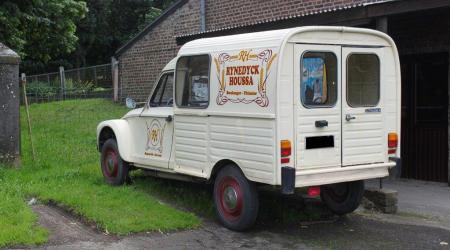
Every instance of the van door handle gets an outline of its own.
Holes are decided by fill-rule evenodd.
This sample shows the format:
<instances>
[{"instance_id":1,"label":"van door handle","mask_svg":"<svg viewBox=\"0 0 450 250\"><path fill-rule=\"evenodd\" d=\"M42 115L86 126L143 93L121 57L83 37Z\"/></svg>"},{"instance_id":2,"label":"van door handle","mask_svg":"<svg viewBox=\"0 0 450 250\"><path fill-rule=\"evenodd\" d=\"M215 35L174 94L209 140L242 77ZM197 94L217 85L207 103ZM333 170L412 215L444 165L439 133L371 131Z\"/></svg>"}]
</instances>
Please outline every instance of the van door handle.
<instances>
[{"instance_id":1,"label":"van door handle","mask_svg":"<svg viewBox=\"0 0 450 250\"><path fill-rule=\"evenodd\" d=\"M319 121L315 121L315 127L319 128L323 127L327 127L328 125L328 121L324 120L317 120Z\"/></svg>"},{"instance_id":2,"label":"van door handle","mask_svg":"<svg viewBox=\"0 0 450 250\"><path fill-rule=\"evenodd\" d=\"M346 118L345 116L346 121L350 121L351 120L356 119L356 117L349 114L346 114Z\"/></svg>"},{"instance_id":3,"label":"van door handle","mask_svg":"<svg viewBox=\"0 0 450 250\"><path fill-rule=\"evenodd\" d=\"M172 115L169 115L165 118L166 122L171 122L173 119Z\"/></svg>"}]
</instances>

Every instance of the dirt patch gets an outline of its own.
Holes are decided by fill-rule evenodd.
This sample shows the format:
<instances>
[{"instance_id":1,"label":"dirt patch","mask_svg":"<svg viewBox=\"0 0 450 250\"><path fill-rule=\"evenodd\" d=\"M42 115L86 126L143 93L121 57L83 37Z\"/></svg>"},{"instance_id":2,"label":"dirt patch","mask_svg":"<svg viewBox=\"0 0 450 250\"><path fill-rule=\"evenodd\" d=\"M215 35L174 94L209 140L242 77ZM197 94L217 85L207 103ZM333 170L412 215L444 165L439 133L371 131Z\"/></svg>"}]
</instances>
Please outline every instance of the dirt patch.
<instances>
[{"instance_id":1,"label":"dirt patch","mask_svg":"<svg viewBox=\"0 0 450 250\"><path fill-rule=\"evenodd\" d=\"M116 236L106 235L98 230L95 225L90 225L83 223L80 219L63 209L52 205L46 205L39 204L32 206L33 211L39 216L39 223L50 231L50 237L47 246L56 245L62 245L77 242L108 242L117 240Z\"/></svg>"}]
</instances>

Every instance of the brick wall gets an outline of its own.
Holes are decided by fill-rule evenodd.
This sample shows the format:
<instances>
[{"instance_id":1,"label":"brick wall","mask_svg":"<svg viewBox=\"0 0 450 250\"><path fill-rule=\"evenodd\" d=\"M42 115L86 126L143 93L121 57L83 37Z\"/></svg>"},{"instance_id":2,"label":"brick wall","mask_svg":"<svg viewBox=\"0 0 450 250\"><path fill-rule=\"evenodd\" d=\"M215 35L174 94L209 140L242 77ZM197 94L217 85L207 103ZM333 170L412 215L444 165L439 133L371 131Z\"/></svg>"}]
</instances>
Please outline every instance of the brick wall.
<instances>
[{"instance_id":1,"label":"brick wall","mask_svg":"<svg viewBox=\"0 0 450 250\"><path fill-rule=\"evenodd\" d=\"M179 48L176 44L175 37L179 33L198 32L200 28L199 11L199 1L191 0L179 8L160 23L152 30L122 54L119 58L119 70L120 92L121 98L132 97L138 101L142 101L146 100L163 67L177 54Z\"/></svg>"}]
</instances>

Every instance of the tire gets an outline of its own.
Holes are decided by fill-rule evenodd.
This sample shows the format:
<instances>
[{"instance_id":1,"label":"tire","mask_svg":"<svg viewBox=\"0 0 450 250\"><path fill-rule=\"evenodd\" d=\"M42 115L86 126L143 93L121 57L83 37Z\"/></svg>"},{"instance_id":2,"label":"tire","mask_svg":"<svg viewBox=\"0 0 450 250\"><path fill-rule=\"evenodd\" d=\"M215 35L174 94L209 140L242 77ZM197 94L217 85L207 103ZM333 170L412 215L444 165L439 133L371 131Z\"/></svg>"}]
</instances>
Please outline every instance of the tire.
<instances>
[{"instance_id":1,"label":"tire","mask_svg":"<svg viewBox=\"0 0 450 250\"><path fill-rule=\"evenodd\" d=\"M215 179L214 186L214 200L217 217L222 224L227 228L234 231L243 231L251 227L255 223L258 213L259 206L258 193L254 184L246 179L246 178L236 166L232 165L228 165L221 169Z\"/></svg>"},{"instance_id":2,"label":"tire","mask_svg":"<svg viewBox=\"0 0 450 250\"><path fill-rule=\"evenodd\" d=\"M105 180L108 184L116 186L124 184L128 178L129 166L120 156L116 140L111 138L106 141L103 146L101 150L101 169Z\"/></svg>"},{"instance_id":3,"label":"tire","mask_svg":"<svg viewBox=\"0 0 450 250\"><path fill-rule=\"evenodd\" d=\"M338 215L342 215L353 212L359 205L362 199L364 192L364 181L360 180L360 181L347 182L328 185L321 186L321 198L322 200L332 212Z\"/></svg>"}]
</instances>

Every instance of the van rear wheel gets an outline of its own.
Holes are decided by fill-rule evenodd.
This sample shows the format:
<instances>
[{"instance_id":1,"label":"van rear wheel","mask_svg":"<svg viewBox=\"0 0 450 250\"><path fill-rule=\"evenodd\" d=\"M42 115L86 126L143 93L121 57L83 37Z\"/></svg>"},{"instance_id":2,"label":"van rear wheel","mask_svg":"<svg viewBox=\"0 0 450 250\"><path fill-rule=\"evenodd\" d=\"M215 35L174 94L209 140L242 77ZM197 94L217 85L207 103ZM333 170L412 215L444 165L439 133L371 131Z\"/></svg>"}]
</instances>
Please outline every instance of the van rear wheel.
<instances>
[{"instance_id":1,"label":"van rear wheel","mask_svg":"<svg viewBox=\"0 0 450 250\"><path fill-rule=\"evenodd\" d=\"M359 205L362 199L364 192L364 181L360 180L359 181L347 182L327 185L321 186L321 199L334 214L342 215L353 212Z\"/></svg>"},{"instance_id":2,"label":"van rear wheel","mask_svg":"<svg viewBox=\"0 0 450 250\"><path fill-rule=\"evenodd\" d=\"M251 227L254 223L257 217L259 205L258 194L255 185L247 179L237 167L229 164L220 170L214 182L214 200L217 217L223 225L229 229L236 231L242 231Z\"/></svg>"}]
</instances>

